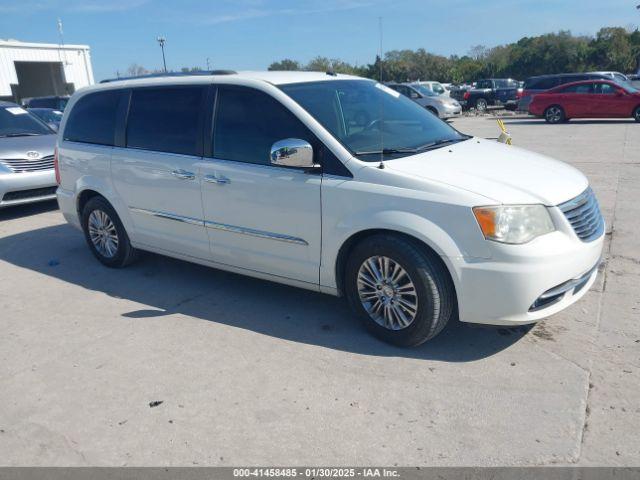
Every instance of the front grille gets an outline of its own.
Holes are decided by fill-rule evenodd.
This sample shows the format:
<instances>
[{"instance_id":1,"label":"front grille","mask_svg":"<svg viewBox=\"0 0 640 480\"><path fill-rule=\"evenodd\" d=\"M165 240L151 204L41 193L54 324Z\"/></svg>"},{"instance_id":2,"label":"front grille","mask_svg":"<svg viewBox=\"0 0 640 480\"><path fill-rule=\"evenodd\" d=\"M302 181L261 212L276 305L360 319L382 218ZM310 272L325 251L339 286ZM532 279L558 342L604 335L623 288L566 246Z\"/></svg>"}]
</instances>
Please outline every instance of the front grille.
<instances>
[{"instance_id":1,"label":"front grille","mask_svg":"<svg viewBox=\"0 0 640 480\"><path fill-rule=\"evenodd\" d=\"M54 156L50 155L42 158L32 160L26 159L0 159L0 163L8 168L15 173L32 172L36 171L49 170L54 168Z\"/></svg>"},{"instance_id":2,"label":"front grille","mask_svg":"<svg viewBox=\"0 0 640 480\"><path fill-rule=\"evenodd\" d=\"M2 198L2 202L30 199L49 196L55 195L57 189L56 185L52 187L48 187L33 189L17 191L10 192L6 193Z\"/></svg>"},{"instance_id":3,"label":"front grille","mask_svg":"<svg viewBox=\"0 0 640 480\"><path fill-rule=\"evenodd\" d=\"M583 193L571 200L558 206L573 228L577 236L584 242L588 242L600 237L604 230L604 221L600 211L596 197L591 188L589 187Z\"/></svg>"}]
</instances>

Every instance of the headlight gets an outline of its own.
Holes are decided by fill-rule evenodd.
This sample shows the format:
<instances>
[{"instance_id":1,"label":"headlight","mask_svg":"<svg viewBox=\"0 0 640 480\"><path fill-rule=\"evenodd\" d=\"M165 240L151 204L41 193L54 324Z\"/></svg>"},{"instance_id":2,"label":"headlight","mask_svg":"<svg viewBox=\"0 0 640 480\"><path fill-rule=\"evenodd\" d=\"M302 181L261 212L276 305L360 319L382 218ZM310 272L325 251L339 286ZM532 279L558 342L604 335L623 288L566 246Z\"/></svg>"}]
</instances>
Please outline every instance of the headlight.
<instances>
[{"instance_id":1,"label":"headlight","mask_svg":"<svg viewBox=\"0 0 640 480\"><path fill-rule=\"evenodd\" d=\"M526 243L541 235L555 231L555 227L547 210L543 205L504 205L501 206L474 207L473 211L477 221L486 239L509 244L521 244Z\"/></svg>"}]
</instances>

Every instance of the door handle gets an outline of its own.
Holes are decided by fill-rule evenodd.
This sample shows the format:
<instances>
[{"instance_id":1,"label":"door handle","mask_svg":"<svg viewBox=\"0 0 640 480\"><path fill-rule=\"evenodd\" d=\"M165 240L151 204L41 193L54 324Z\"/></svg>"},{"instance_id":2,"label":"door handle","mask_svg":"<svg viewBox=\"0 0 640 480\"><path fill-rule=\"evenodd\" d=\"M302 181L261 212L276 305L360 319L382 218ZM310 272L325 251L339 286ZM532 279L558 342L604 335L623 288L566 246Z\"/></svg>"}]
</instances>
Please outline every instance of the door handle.
<instances>
[{"instance_id":1,"label":"door handle","mask_svg":"<svg viewBox=\"0 0 640 480\"><path fill-rule=\"evenodd\" d=\"M195 174L192 172L187 171L182 169L178 169L171 172L172 175L180 179L188 180L192 180L195 179Z\"/></svg>"},{"instance_id":2,"label":"door handle","mask_svg":"<svg viewBox=\"0 0 640 480\"><path fill-rule=\"evenodd\" d=\"M222 185L231 183L229 179L223 176L211 175L204 175L203 180L209 183L213 183Z\"/></svg>"}]
</instances>

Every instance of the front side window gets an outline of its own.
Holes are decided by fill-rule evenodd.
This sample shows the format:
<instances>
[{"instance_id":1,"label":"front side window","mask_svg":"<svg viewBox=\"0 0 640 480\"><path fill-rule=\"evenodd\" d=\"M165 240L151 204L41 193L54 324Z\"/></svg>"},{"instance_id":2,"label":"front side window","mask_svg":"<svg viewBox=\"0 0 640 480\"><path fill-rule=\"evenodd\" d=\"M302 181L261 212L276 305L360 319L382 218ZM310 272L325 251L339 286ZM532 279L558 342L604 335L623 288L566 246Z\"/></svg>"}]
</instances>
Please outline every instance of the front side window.
<instances>
[{"instance_id":1,"label":"front side window","mask_svg":"<svg viewBox=\"0 0 640 480\"><path fill-rule=\"evenodd\" d=\"M201 155L200 147L202 108L204 101L205 86L172 86L170 87L133 89L127 124L127 147L162 152L197 156Z\"/></svg>"},{"instance_id":2,"label":"front side window","mask_svg":"<svg viewBox=\"0 0 640 480\"><path fill-rule=\"evenodd\" d=\"M615 94L616 89L611 85L606 83L597 83L599 84L595 84L595 86L594 93L598 94L611 95Z\"/></svg>"},{"instance_id":3,"label":"front side window","mask_svg":"<svg viewBox=\"0 0 640 480\"><path fill-rule=\"evenodd\" d=\"M74 105L66 124L63 139L71 141L110 146L114 146L115 128L119 101L123 93L118 90L107 90L85 95Z\"/></svg>"},{"instance_id":4,"label":"front side window","mask_svg":"<svg viewBox=\"0 0 640 480\"><path fill-rule=\"evenodd\" d=\"M218 92L216 115L214 122L213 155L216 159L230 160L248 163L269 165L271 147L275 142L289 138L295 138L305 140L312 144L314 143L311 132L287 109L279 102L268 94L254 89L241 87L221 87Z\"/></svg>"},{"instance_id":5,"label":"front side window","mask_svg":"<svg viewBox=\"0 0 640 480\"><path fill-rule=\"evenodd\" d=\"M491 80L482 80L477 82L477 88L480 89L491 89L493 86Z\"/></svg>"},{"instance_id":6,"label":"front side window","mask_svg":"<svg viewBox=\"0 0 640 480\"><path fill-rule=\"evenodd\" d=\"M387 87L369 80L328 80L324 81L284 85L279 87L311 115L355 156L364 161L379 161L382 156L389 159L410 155L445 144L464 140L469 137L464 136L419 105Z\"/></svg>"}]
</instances>

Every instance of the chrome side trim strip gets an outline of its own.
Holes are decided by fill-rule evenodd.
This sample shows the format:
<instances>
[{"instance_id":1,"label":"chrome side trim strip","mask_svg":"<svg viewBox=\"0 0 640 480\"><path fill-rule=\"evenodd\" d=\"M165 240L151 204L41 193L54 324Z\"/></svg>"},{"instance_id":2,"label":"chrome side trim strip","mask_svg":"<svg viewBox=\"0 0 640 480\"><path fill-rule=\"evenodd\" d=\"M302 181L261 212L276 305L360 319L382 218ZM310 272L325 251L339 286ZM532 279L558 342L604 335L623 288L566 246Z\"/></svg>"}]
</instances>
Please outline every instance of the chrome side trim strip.
<instances>
[{"instance_id":1,"label":"chrome side trim strip","mask_svg":"<svg viewBox=\"0 0 640 480\"><path fill-rule=\"evenodd\" d=\"M136 207L128 207L131 211L162 218L205 227L214 229L263 238L306 246L309 244L304 239L287 235L225 224L215 222L199 220L199 219L172 214L167 212L144 209Z\"/></svg>"},{"instance_id":2,"label":"chrome side trim strip","mask_svg":"<svg viewBox=\"0 0 640 480\"><path fill-rule=\"evenodd\" d=\"M252 229L214 222L209 221L205 221L204 224L207 228L215 229L252 236L301 245L307 246L308 244L304 239L287 235Z\"/></svg>"},{"instance_id":3,"label":"chrome side trim strip","mask_svg":"<svg viewBox=\"0 0 640 480\"><path fill-rule=\"evenodd\" d=\"M567 281L553 288L548 290L542 294L539 298L544 299L552 297L563 294L573 289L580 284L584 282L590 278L598 268L600 262L599 262L587 272L581 276Z\"/></svg>"},{"instance_id":4,"label":"chrome side trim strip","mask_svg":"<svg viewBox=\"0 0 640 480\"><path fill-rule=\"evenodd\" d=\"M130 210L136 212L157 217L177 221L184 223L201 226L204 226L204 221L190 217L181 216L173 214L166 212L151 210L144 209L135 207L129 207Z\"/></svg>"}]
</instances>

